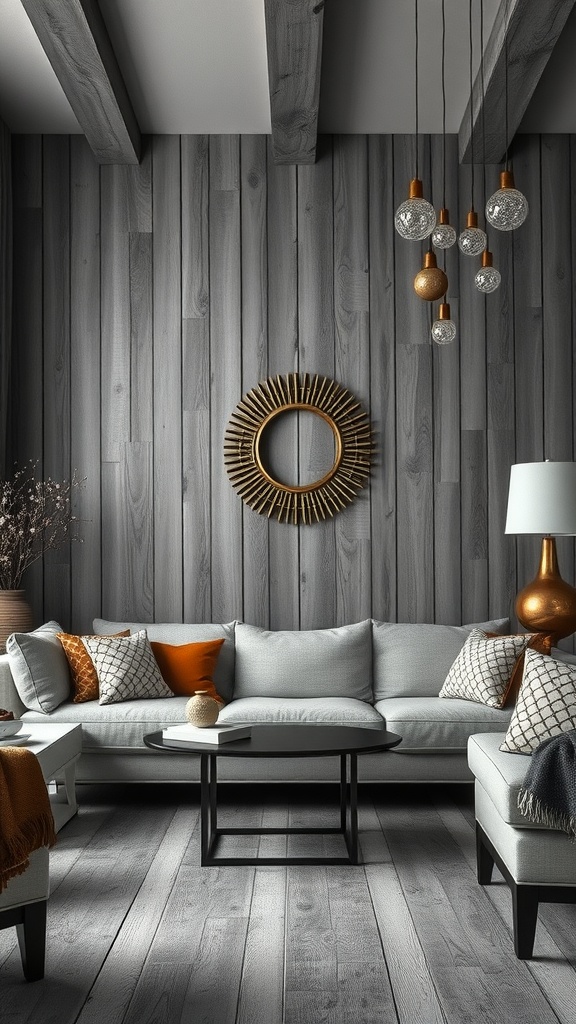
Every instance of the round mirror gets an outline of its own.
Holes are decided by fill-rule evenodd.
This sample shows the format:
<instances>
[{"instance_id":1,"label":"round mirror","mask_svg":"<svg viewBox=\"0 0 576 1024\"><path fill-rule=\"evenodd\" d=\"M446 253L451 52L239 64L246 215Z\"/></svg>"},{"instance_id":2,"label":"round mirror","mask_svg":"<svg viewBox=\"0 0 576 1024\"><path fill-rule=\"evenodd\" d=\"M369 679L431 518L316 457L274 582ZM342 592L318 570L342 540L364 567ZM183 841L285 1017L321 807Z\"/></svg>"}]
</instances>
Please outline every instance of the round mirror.
<instances>
[{"instance_id":1,"label":"round mirror","mask_svg":"<svg viewBox=\"0 0 576 1024\"><path fill-rule=\"evenodd\" d=\"M330 517L352 502L369 477L373 447L373 435L368 417L352 394L329 378L294 373L265 380L245 395L232 414L225 436L225 465L232 484L246 503L258 513L277 517L279 521L310 524ZM283 481L297 475L310 475L311 482L288 483ZM277 431L282 432L282 458L278 458ZM297 428L294 434L294 421L285 414L297 412ZM308 439L308 458L299 458L298 449L307 451ZM313 442L314 436L323 436L320 444ZM315 472L319 465L324 468L319 477Z\"/></svg>"}]
</instances>

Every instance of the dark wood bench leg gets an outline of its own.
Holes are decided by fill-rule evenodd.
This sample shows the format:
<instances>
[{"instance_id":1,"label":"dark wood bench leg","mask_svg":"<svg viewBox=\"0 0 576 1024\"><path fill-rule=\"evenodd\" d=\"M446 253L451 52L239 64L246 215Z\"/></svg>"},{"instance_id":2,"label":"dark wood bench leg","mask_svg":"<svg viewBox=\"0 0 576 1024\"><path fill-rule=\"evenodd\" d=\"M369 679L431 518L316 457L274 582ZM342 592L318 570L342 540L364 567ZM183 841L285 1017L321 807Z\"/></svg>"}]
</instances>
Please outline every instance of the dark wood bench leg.
<instances>
[{"instance_id":1,"label":"dark wood bench leg","mask_svg":"<svg viewBox=\"0 0 576 1024\"><path fill-rule=\"evenodd\" d=\"M46 918L47 902L43 900L21 907L22 915L22 923L17 924L17 934L21 955L24 974L27 981L35 981L44 978L45 962L46 930Z\"/></svg>"},{"instance_id":2,"label":"dark wood bench leg","mask_svg":"<svg viewBox=\"0 0 576 1024\"><path fill-rule=\"evenodd\" d=\"M477 879L480 885L489 885L492 880L492 876L494 865L494 860L491 854L484 844L482 831L478 823L476 826L476 846L477 868Z\"/></svg>"},{"instance_id":3,"label":"dark wood bench leg","mask_svg":"<svg viewBox=\"0 0 576 1024\"><path fill-rule=\"evenodd\" d=\"M510 885L512 896L514 943L516 956L520 959L532 959L539 904L537 887L528 885L519 885L511 881Z\"/></svg>"}]
</instances>

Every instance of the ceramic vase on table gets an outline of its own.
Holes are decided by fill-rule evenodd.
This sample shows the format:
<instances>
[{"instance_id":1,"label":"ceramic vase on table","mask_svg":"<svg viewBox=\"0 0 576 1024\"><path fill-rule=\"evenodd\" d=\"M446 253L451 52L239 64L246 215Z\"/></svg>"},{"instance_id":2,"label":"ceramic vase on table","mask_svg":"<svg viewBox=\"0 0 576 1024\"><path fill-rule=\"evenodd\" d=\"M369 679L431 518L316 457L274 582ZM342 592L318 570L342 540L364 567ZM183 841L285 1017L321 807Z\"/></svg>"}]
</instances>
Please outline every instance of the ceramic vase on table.
<instances>
[{"instance_id":1,"label":"ceramic vase on table","mask_svg":"<svg viewBox=\"0 0 576 1024\"><path fill-rule=\"evenodd\" d=\"M13 632L27 632L33 629L33 618L32 611L25 598L25 590L0 590L0 653L5 653L6 638Z\"/></svg>"},{"instance_id":2,"label":"ceramic vase on table","mask_svg":"<svg viewBox=\"0 0 576 1024\"><path fill-rule=\"evenodd\" d=\"M218 718L220 707L219 702L209 695L209 691L205 690L198 690L188 701L186 705L186 716L187 720L191 725L202 728L211 726L215 724Z\"/></svg>"}]
</instances>

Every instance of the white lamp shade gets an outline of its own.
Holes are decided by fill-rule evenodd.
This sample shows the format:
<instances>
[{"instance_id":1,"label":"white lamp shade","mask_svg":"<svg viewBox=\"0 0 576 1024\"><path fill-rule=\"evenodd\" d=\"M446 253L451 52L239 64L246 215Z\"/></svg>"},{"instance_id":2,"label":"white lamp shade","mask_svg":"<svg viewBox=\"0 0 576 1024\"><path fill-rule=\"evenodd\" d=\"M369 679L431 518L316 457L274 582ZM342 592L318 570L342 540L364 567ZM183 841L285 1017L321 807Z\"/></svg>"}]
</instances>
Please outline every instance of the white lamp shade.
<instances>
[{"instance_id":1,"label":"white lamp shade","mask_svg":"<svg viewBox=\"0 0 576 1024\"><path fill-rule=\"evenodd\" d=\"M576 535L576 462L549 462L514 464L511 470L505 534Z\"/></svg>"}]
</instances>

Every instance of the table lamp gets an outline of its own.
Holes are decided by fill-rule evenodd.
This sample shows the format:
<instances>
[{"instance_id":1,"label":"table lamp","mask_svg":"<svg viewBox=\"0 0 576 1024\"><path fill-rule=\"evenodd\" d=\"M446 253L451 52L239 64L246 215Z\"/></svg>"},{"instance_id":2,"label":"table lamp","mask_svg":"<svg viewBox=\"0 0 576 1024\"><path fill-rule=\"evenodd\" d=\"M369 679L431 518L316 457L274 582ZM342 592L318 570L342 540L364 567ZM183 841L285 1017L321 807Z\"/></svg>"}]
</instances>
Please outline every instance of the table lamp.
<instances>
[{"instance_id":1,"label":"table lamp","mask_svg":"<svg viewBox=\"0 0 576 1024\"><path fill-rule=\"evenodd\" d=\"M576 631L576 589L561 578L558 566L555 536L576 536L576 462L546 462L514 464L511 469L505 533L510 534L532 534L543 535L539 569L535 578L517 594L515 605L518 621L531 632L544 632L552 635L554 643Z\"/></svg>"}]
</instances>

